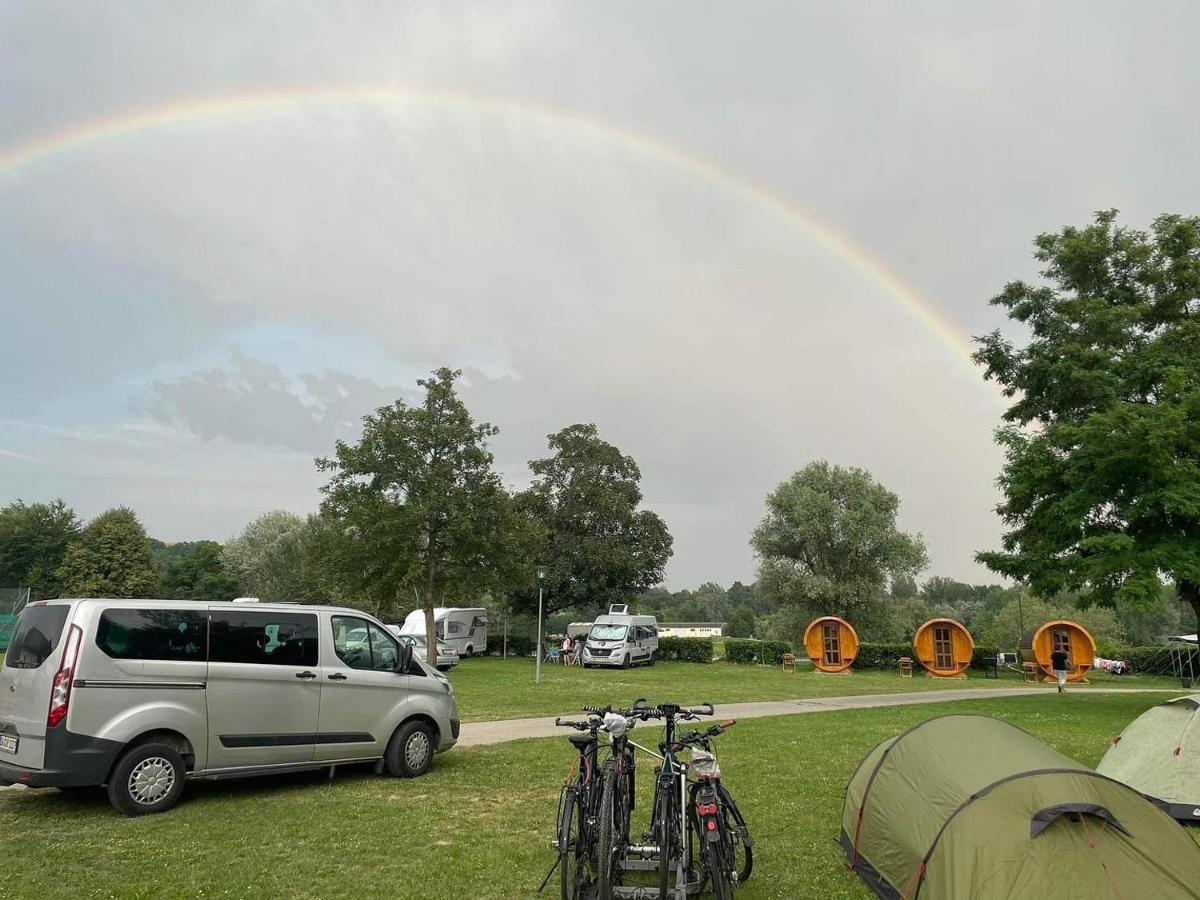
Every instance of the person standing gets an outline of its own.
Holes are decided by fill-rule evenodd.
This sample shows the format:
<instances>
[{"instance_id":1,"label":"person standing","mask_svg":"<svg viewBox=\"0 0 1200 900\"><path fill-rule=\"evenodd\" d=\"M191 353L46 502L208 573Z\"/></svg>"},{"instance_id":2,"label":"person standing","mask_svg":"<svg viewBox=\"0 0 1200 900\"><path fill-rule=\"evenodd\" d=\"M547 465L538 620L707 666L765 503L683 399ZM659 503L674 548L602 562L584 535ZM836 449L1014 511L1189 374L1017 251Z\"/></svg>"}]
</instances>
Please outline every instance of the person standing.
<instances>
[{"instance_id":1,"label":"person standing","mask_svg":"<svg viewBox=\"0 0 1200 900\"><path fill-rule=\"evenodd\" d=\"M573 665L573 660L575 648L575 642L568 632L564 637L561 646L563 663L568 666Z\"/></svg>"},{"instance_id":2,"label":"person standing","mask_svg":"<svg viewBox=\"0 0 1200 900\"><path fill-rule=\"evenodd\" d=\"M1057 678L1057 689L1059 693L1063 693L1065 689L1069 656L1065 650L1059 649L1052 652L1051 656L1052 668Z\"/></svg>"}]
</instances>

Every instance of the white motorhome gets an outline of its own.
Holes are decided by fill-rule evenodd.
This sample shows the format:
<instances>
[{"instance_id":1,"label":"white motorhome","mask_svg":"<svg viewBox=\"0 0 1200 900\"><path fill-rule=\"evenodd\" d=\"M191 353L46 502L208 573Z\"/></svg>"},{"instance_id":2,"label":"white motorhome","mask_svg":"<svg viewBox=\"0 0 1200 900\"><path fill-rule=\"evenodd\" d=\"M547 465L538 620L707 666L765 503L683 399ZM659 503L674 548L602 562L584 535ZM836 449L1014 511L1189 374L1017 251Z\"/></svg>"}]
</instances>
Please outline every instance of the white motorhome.
<instances>
[{"instance_id":1,"label":"white motorhome","mask_svg":"<svg viewBox=\"0 0 1200 900\"><path fill-rule=\"evenodd\" d=\"M624 668L637 664L654 665L658 649L658 626L655 616L629 614L627 605L612 605L608 614L597 617L590 630L583 649L582 662L584 666L618 666Z\"/></svg>"},{"instance_id":2,"label":"white motorhome","mask_svg":"<svg viewBox=\"0 0 1200 900\"><path fill-rule=\"evenodd\" d=\"M484 608L439 608L434 609L436 637L455 649L462 658L486 652L488 632L488 611ZM425 613L423 609L416 609L409 613L400 629L400 634L426 635Z\"/></svg>"}]
</instances>

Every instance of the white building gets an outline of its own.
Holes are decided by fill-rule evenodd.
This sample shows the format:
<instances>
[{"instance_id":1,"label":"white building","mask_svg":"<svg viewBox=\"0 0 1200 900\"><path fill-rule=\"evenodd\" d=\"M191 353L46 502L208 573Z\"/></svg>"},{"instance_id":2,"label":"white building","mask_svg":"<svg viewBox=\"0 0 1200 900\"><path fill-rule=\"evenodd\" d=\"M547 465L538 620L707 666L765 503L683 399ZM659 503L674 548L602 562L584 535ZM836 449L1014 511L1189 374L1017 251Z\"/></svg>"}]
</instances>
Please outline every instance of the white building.
<instances>
[{"instance_id":1,"label":"white building","mask_svg":"<svg viewBox=\"0 0 1200 900\"><path fill-rule=\"evenodd\" d=\"M723 636L726 623L703 622L699 623L660 623L658 625L658 632L660 637L690 637L713 638Z\"/></svg>"}]
</instances>

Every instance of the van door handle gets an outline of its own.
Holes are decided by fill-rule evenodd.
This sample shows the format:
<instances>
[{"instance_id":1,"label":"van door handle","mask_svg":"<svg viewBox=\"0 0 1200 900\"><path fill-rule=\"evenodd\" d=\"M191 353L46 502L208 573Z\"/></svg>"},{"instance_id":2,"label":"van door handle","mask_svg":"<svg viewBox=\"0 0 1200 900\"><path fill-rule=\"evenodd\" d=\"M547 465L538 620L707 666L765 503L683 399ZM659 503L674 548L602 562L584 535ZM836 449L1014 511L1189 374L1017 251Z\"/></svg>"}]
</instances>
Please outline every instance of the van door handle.
<instances>
[{"instance_id":1,"label":"van door handle","mask_svg":"<svg viewBox=\"0 0 1200 900\"><path fill-rule=\"evenodd\" d=\"M304 671L295 674L295 677L302 679L313 679L317 677L315 673L310 671Z\"/></svg>"},{"instance_id":2,"label":"van door handle","mask_svg":"<svg viewBox=\"0 0 1200 900\"><path fill-rule=\"evenodd\" d=\"M334 673L328 676L329 680L344 681L348 679L347 675L340 673Z\"/></svg>"}]
</instances>

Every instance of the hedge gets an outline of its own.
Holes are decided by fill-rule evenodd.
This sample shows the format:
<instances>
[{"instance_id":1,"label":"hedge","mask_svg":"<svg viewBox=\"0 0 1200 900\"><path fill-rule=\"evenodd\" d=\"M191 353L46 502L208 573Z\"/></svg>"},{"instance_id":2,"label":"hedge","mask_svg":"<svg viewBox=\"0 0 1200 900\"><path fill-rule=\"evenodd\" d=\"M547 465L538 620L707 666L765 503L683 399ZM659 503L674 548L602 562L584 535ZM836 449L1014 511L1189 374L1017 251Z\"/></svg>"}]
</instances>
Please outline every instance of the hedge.
<instances>
[{"instance_id":1,"label":"hedge","mask_svg":"<svg viewBox=\"0 0 1200 900\"><path fill-rule=\"evenodd\" d=\"M708 638L659 637L658 659L687 662L706 663L712 662L713 656L713 640Z\"/></svg>"},{"instance_id":2,"label":"hedge","mask_svg":"<svg viewBox=\"0 0 1200 900\"><path fill-rule=\"evenodd\" d=\"M853 665L854 669L872 669L893 670L897 668L898 660L902 657L915 658L911 643L862 643ZM998 651L993 647L976 646L973 653L971 667L976 668L984 668L986 658L994 659Z\"/></svg>"},{"instance_id":3,"label":"hedge","mask_svg":"<svg viewBox=\"0 0 1200 900\"><path fill-rule=\"evenodd\" d=\"M521 635L509 634L507 640L507 655L518 657L534 656L536 648L536 638ZM503 635L498 635L489 634L487 645L487 655L501 656L504 646L504 640Z\"/></svg>"},{"instance_id":4,"label":"hedge","mask_svg":"<svg viewBox=\"0 0 1200 900\"><path fill-rule=\"evenodd\" d=\"M1112 658L1131 662L1133 674L1172 676L1178 674L1178 666L1181 658L1184 674L1189 672L1189 656L1192 670L1196 676L1200 676L1200 649L1195 648L1176 653L1174 663L1170 649L1165 647L1118 647Z\"/></svg>"},{"instance_id":5,"label":"hedge","mask_svg":"<svg viewBox=\"0 0 1200 900\"><path fill-rule=\"evenodd\" d=\"M732 663L747 664L780 665L784 655L792 652L790 644L782 641L766 641L743 639L726 639L724 643L725 651L725 658Z\"/></svg>"}]
</instances>

